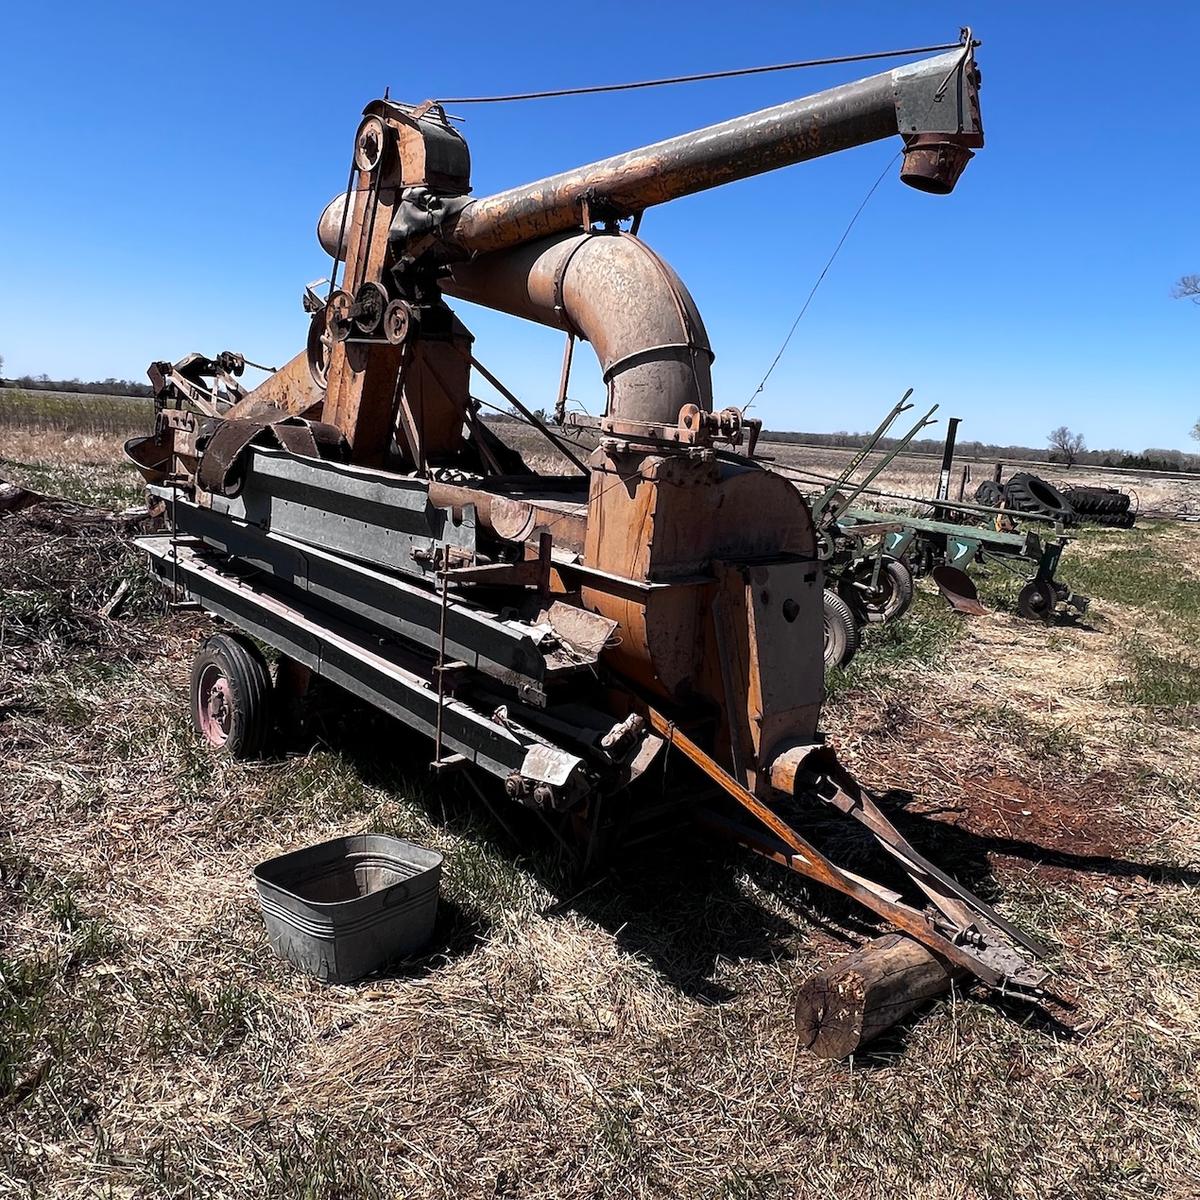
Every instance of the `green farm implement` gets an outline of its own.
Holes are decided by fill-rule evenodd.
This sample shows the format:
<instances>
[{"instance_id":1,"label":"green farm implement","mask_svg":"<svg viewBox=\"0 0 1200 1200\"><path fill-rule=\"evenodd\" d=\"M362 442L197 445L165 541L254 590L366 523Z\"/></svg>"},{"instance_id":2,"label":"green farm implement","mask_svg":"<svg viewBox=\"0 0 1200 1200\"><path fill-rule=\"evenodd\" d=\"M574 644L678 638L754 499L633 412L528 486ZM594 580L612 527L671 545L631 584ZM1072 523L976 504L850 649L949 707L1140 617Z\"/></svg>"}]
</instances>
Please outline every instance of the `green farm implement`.
<instances>
[{"instance_id":1,"label":"green farm implement","mask_svg":"<svg viewBox=\"0 0 1200 1200\"><path fill-rule=\"evenodd\" d=\"M782 466L776 469L802 483L809 480L826 485L811 502L825 574L826 664L845 665L858 646L858 629L864 624L894 620L905 613L913 597L913 576L929 574L953 608L969 615L986 613L967 569L976 564L995 565L1026 578L1017 598L1017 611L1025 618L1049 621L1058 611L1086 612L1088 598L1075 593L1057 577L1062 554L1070 540L1056 518L948 498L958 418L950 419L936 498L919 497L884 491L872 485L921 430L934 423L935 404L892 447L876 453L882 439L900 414L911 409L909 389L837 477ZM862 499L900 501L929 510L924 517L863 506ZM1047 527L1039 530L1017 528L1014 518Z\"/></svg>"}]
</instances>

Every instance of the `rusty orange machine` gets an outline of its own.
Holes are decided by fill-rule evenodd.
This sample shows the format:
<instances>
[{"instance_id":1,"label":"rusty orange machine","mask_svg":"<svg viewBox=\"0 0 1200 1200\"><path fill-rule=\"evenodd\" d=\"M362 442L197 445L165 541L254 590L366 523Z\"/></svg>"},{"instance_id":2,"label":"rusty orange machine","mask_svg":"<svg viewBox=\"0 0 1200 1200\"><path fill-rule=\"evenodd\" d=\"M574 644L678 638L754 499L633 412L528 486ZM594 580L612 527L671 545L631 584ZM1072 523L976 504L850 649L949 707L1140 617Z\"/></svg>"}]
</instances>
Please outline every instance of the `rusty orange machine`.
<instances>
[{"instance_id":1,"label":"rusty orange machine","mask_svg":"<svg viewBox=\"0 0 1200 1200\"><path fill-rule=\"evenodd\" d=\"M472 198L468 146L439 104L370 103L355 135L348 186L322 214L317 234L334 263L329 295L305 294L311 322L306 349L251 392L240 384L243 361L233 354L153 364L157 429L128 448L170 517L170 531L142 541L165 582L239 631L206 640L192 676L195 724L212 743L242 755L258 752L270 724L264 642L286 662L328 678L430 737L435 770L482 771L500 779L509 796L590 837L602 810L637 814L639 782L656 761L696 772L689 815L788 867L849 895L921 943L952 974L968 973L994 988L1036 993L1042 947L923 857L841 767L818 731L823 696L822 579L810 510L796 489L754 457L758 423L714 403L709 339L695 302L678 276L636 233L644 209L673 198L889 136L903 138L902 181L927 193L948 194L982 138L972 41L921 61L487 197ZM566 344L555 424L541 423L475 358L472 335L446 301L456 297L564 331ZM835 864L800 831L814 806L857 819L910 878L921 903ZM473 371L500 388L572 465L563 475L538 474L482 419L471 389ZM564 413L574 343L590 343L608 391L605 412L593 420ZM582 450L573 435L588 425L591 450Z\"/></svg>"}]
</instances>

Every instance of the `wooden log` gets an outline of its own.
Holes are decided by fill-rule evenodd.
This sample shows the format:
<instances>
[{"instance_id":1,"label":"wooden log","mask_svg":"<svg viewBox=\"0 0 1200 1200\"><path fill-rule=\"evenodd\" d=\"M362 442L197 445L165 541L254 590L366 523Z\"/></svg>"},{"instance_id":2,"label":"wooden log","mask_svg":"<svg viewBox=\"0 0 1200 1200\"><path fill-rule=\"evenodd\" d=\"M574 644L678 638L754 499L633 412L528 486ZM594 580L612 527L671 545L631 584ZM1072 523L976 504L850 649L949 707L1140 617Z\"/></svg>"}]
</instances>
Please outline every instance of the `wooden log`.
<instances>
[{"instance_id":1,"label":"wooden log","mask_svg":"<svg viewBox=\"0 0 1200 1200\"><path fill-rule=\"evenodd\" d=\"M795 995L795 1022L800 1043L819 1057L831 1059L846 1057L871 1041L927 1001L948 991L960 970L936 957L916 940L896 934L873 941L803 983Z\"/></svg>"}]
</instances>

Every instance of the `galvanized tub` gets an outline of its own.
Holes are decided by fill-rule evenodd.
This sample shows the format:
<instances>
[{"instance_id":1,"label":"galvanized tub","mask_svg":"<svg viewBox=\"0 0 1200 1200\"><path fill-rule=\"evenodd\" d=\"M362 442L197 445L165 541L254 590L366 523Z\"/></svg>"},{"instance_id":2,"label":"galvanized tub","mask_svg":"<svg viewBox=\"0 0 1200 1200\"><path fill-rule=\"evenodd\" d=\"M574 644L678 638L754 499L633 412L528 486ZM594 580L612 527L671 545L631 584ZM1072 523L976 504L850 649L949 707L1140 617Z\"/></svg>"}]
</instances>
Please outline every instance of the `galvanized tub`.
<instances>
[{"instance_id":1,"label":"galvanized tub","mask_svg":"<svg viewBox=\"0 0 1200 1200\"><path fill-rule=\"evenodd\" d=\"M440 853L385 834L364 834L342 837L267 860L253 871L271 946L276 953L323 982L344 983L360 978L388 961L415 952L430 940L436 916L443 858Z\"/></svg>"}]
</instances>

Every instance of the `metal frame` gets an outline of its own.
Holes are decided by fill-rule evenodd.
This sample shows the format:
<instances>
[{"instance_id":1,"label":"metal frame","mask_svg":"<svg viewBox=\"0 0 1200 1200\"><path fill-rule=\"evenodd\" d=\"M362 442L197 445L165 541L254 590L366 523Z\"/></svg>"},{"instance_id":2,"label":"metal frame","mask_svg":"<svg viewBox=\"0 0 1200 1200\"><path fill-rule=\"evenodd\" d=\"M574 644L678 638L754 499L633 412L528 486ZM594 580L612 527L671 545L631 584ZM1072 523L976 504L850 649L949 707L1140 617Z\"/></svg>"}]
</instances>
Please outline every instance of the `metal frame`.
<instances>
[{"instance_id":1,"label":"metal frame","mask_svg":"<svg viewBox=\"0 0 1200 1200\"><path fill-rule=\"evenodd\" d=\"M210 612L429 737L436 737L440 714L442 743L464 760L505 781L514 775L539 782L575 799L591 788L591 776L582 760L516 726L488 716L455 697L439 697L431 665L393 643L385 643L356 627L297 599L283 600L253 579L234 576L229 564L206 561L198 546L184 544L171 534L137 538L134 543L147 554L157 575L167 583L174 578L184 594Z\"/></svg>"},{"instance_id":2,"label":"metal frame","mask_svg":"<svg viewBox=\"0 0 1200 1200\"><path fill-rule=\"evenodd\" d=\"M267 576L281 597L294 597L333 615L343 613L383 635L402 637L428 651L443 650L451 658L517 689L520 698L544 706L549 685L592 668L596 660L551 637L536 642L529 627L504 622L456 597L442 600L427 588L378 571L322 549L180 499L175 504L174 526L180 535L199 538L214 549Z\"/></svg>"}]
</instances>

